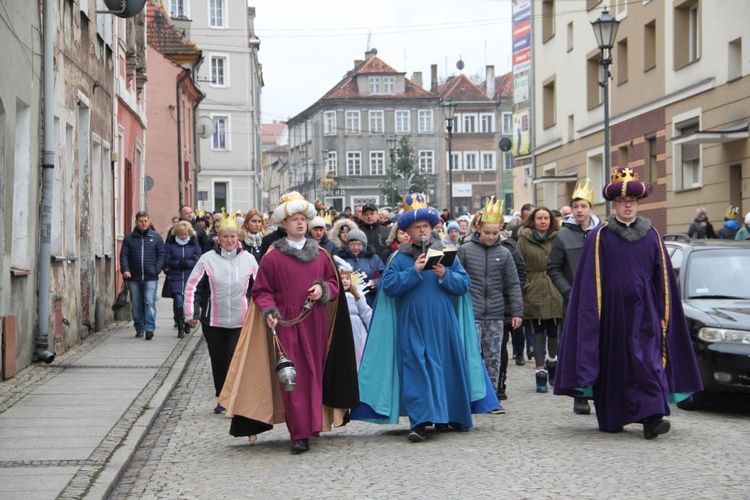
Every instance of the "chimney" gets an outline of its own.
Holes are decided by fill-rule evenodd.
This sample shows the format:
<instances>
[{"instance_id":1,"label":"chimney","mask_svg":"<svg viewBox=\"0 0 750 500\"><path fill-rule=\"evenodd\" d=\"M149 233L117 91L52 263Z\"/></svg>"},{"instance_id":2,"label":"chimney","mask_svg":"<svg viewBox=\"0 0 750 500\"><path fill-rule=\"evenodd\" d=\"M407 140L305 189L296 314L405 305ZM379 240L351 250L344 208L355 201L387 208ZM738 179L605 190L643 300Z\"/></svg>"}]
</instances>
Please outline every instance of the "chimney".
<instances>
[{"instance_id":1,"label":"chimney","mask_svg":"<svg viewBox=\"0 0 750 500\"><path fill-rule=\"evenodd\" d=\"M354 60L354 66L355 68L364 62L364 60L363 60L358 59Z\"/></svg>"},{"instance_id":2,"label":"chimney","mask_svg":"<svg viewBox=\"0 0 750 500\"><path fill-rule=\"evenodd\" d=\"M414 72L411 79L417 86L422 87L422 72Z\"/></svg>"},{"instance_id":3,"label":"chimney","mask_svg":"<svg viewBox=\"0 0 750 500\"><path fill-rule=\"evenodd\" d=\"M494 65L486 65L486 92L489 99L494 99L495 90L495 80Z\"/></svg>"},{"instance_id":4,"label":"chimney","mask_svg":"<svg viewBox=\"0 0 750 500\"><path fill-rule=\"evenodd\" d=\"M431 75L430 92L437 94L438 92L438 81L437 68L437 64L432 64L431 67Z\"/></svg>"},{"instance_id":5,"label":"chimney","mask_svg":"<svg viewBox=\"0 0 750 500\"><path fill-rule=\"evenodd\" d=\"M376 48L373 48L365 52L365 60L368 60L374 56L377 55L378 52Z\"/></svg>"}]
</instances>

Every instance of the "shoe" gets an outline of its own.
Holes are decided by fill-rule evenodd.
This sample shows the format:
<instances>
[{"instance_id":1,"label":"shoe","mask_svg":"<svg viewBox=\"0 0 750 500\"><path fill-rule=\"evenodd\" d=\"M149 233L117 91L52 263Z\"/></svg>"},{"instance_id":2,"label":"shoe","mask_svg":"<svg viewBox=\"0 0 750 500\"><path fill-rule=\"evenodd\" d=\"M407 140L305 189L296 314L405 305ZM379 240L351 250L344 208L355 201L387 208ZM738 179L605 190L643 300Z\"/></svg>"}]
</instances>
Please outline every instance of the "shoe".
<instances>
[{"instance_id":1,"label":"shoe","mask_svg":"<svg viewBox=\"0 0 750 500\"><path fill-rule=\"evenodd\" d=\"M488 412L490 414L495 415L499 415L506 414L506 410L500 405L499 407Z\"/></svg>"},{"instance_id":2,"label":"shoe","mask_svg":"<svg viewBox=\"0 0 750 500\"><path fill-rule=\"evenodd\" d=\"M217 404L213 411L216 414L223 414L226 412L226 408L221 405Z\"/></svg>"},{"instance_id":3,"label":"shoe","mask_svg":"<svg viewBox=\"0 0 750 500\"><path fill-rule=\"evenodd\" d=\"M574 405L573 410L575 414L584 415L588 415L592 412L590 406L588 402L585 398L575 397L574 400Z\"/></svg>"},{"instance_id":4,"label":"shoe","mask_svg":"<svg viewBox=\"0 0 750 500\"><path fill-rule=\"evenodd\" d=\"M548 373L548 382L550 386L554 387L555 382L556 372L557 361L552 361L548 360L544 362Z\"/></svg>"},{"instance_id":5,"label":"shoe","mask_svg":"<svg viewBox=\"0 0 750 500\"><path fill-rule=\"evenodd\" d=\"M150 340L153 338L154 334L154 332L152 331L145 331L145 338L146 340Z\"/></svg>"},{"instance_id":6,"label":"shoe","mask_svg":"<svg viewBox=\"0 0 750 500\"><path fill-rule=\"evenodd\" d=\"M525 365L525 361L522 354L518 354L520 355L514 356L516 365L520 366L524 366Z\"/></svg>"},{"instance_id":7,"label":"shoe","mask_svg":"<svg viewBox=\"0 0 750 500\"><path fill-rule=\"evenodd\" d=\"M184 323L184 332L186 335L191 333L191 328L192 328L188 323Z\"/></svg>"},{"instance_id":8,"label":"shoe","mask_svg":"<svg viewBox=\"0 0 750 500\"><path fill-rule=\"evenodd\" d=\"M305 438L307 439L294 440L291 447L291 451L293 454L297 454L309 451L310 447L309 446L309 439Z\"/></svg>"},{"instance_id":9,"label":"shoe","mask_svg":"<svg viewBox=\"0 0 750 500\"><path fill-rule=\"evenodd\" d=\"M424 425L419 425L414 427L411 431L407 437L408 441L413 443L422 442L425 438L425 429Z\"/></svg>"},{"instance_id":10,"label":"shoe","mask_svg":"<svg viewBox=\"0 0 750 500\"><path fill-rule=\"evenodd\" d=\"M178 333L177 337L181 339L185 337L184 323L179 323L178 326Z\"/></svg>"},{"instance_id":11,"label":"shoe","mask_svg":"<svg viewBox=\"0 0 750 500\"><path fill-rule=\"evenodd\" d=\"M534 358L534 354L533 349L529 348L528 347L526 351L528 360L533 360Z\"/></svg>"},{"instance_id":12,"label":"shoe","mask_svg":"<svg viewBox=\"0 0 750 500\"><path fill-rule=\"evenodd\" d=\"M143 338L144 336L144 332L142 331L137 331L135 335L135 338Z\"/></svg>"},{"instance_id":13,"label":"shoe","mask_svg":"<svg viewBox=\"0 0 750 500\"><path fill-rule=\"evenodd\" d=\"M177 321L175 321L174 324L173 328L176 329L177 329L179 325Z\"/></svg>"},{"instance_id":14,"label":"shoe","mask_svg":"<svg viewBox=\"0 0 750 500\"><path fill-rule=\"evenodd\" d=\"M497 395L498 399L502 401L507 400L508 398L506 393L502 390L497 393Z\"/></svg>"},{"instance_id":15,"label":"shoe","mask_svg":"<svg viewBox=\"0 0 750 500\"><path fill-rule=\"evenodd\" d=\"M257 441L257 435L249 435L248 437L248 441L251 443L253 443Z\"/></svg>"},{"instance_id":16,"label":"shoe","mask_svg":"<svg viewBox=\"0 0 750 500\"><path fill-rule=\"evenodd\" d=\"M548 393L547 383L548 379L547 378L547 372L544 370L538 370L535 375L536 383L536 393Z\"/></svg>"},{"instance_id":17,"label":"shoe","mask_svg":"<svg viewBox=\"0 0 750 500\"><path fill-rule=\"evenodd\" d=\"M434 428L436 432L449 432L455 430L450 424L435 424Z\"/></svg>"},{"instance_id":18,"label":"shoe","mask_svg":"<svg viewBox=\"0 0 750 500\"><path fill-rule=\"evenodd\" d=\"M655 417L650 417L643 421L643 426L644 438L648 440L658 437L658 435L667 433L670 430L671 426L670 422L661 416L657 416Z\"/></svg>"}]
</instances>

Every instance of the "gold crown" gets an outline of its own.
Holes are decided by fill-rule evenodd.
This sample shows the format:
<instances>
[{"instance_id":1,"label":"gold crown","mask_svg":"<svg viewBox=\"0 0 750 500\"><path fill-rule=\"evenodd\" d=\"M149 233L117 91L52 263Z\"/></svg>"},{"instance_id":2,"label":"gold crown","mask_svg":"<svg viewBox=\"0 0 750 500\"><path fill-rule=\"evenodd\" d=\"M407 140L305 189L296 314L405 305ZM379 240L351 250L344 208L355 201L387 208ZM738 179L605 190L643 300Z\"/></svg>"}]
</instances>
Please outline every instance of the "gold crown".
<instances>
[{"instance_id":1,"label":"gold crown","mask_svg":"<svg viewBox=\"0 0 750 500\"><path fill-rule=\"evenodd\" d=\"M235 217L230 214L226 213L225 207L222 207L222 218L219 224L219 231L221 231L228 228L232 228L237 229L237 223Z\"/></svg>"},{"instance_id":2,"label":"gold crown","mask_svg":"<svg viewBox=\"0 0 750 500\"><path fill-rule=\"evenodd\" d=\"M739 207L732 208L731 204L730 204L728 209L725 214L725 219L730 220L734 220L737 218L739 211Z\"/></svg>"},{"instance_id":3,"label":"gold crown","mask_svg":"<svg viewBox=\"0 0 750 500\"><path fill-rule=\"evenodd\" d=\"M195 212L196 216L202 217L206 214L204 210L203 209L199 209Z\"/></svg>"},{"instance_id":4,"label":"gold crown","mask_svg":"<svg viewBox=\"0 0 750 500\"><path fill-rule=\"evenodd\" d=\"M406 212L422 208L428 208L426 197L423 193L411 193L404 196L403 201L404 207L403 211Z\"/></svg>"},{"instance_id":5,"label":"gold crown","mask_svg":"<svg viewBox=\"0 0 750 500\"><path fill-rule=\"evenodd\" d=\"M500 224L503 220L502 212L503 208L503 201L495 201L495 196L491 196L490 198L487 198L486 204L481 217L481 222L496 224Z\"/></svg>"},{"instance_id":6,"label":"gold crown","mask_svg":"<svg viewBox=\"0 0 750 500\"><path fill-rule=\"evenodd\" d=\"M332 226L333 224L331 212L322 210L319 214L320 216L327 225Z\"/></svg>"},{"instance_id":7,"label":"gold crown","mask_svg":"<svg viewBox=\"0 0 750 500\"><path fill-rule=\"evenodd\" d=\"M296 191L292 191L281 196L279 205L281 205L289 202L301 200L302 201L306 201L303 195Z\"/></svg>"},{"instance_id":8,"label":"gold crown","mask_svg":"<svg viewBox=\"0 0 750 500\"><path fill-rule=\"evenodd\" d=\"M611 175L611 183L621 182L640 181L636 171L628 167L623 168L616 168L612 170Z\"/></svg>"},{"instance_id":9,"label":"gold crown","mask_svg":"<svg viewBox=\"0 0 750 500\"><path fill-rule=\"evenodd\" d=\"M590 179L586 177L586 181L583 186L580 181L577 183L570 200L582 199L587 200L593 207L594 203L594 194L593 190L590 186Z\"/></svg>"}]
</instances>

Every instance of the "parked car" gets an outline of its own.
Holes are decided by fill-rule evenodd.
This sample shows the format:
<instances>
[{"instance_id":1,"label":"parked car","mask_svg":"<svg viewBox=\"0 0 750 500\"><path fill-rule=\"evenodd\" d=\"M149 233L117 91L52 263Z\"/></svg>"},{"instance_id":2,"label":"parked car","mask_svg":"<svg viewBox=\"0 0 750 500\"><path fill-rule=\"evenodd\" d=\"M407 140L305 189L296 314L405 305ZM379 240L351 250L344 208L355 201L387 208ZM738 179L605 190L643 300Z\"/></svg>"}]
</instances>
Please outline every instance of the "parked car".
<instances>
[{"instance_id":1,"label":"parked car","mask_svg":"<svg viewBox=\"0 0 750 500\"><path fill-rule=\"evenodd\" d=\"M678 277L682 301L705 391L694 394L692 399L677 404L681 409L694 410L702 407L710 393L731 392L750 394L750 242L719 240L692 240L685 235L667 235L663 238Z\"/></svg>"}]
</instances>

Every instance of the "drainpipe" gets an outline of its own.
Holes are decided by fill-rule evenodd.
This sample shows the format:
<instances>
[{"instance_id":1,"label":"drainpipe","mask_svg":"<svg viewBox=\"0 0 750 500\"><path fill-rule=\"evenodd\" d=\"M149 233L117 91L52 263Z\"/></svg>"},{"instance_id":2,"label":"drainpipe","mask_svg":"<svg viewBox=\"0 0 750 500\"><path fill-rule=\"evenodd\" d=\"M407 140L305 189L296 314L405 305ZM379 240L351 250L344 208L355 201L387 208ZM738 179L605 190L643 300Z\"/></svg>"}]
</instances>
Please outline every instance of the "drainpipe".
<instances>
[{"instance_id":1,"label":"drainpipe","mask_svg":"<svg viewBox=\"0 0 750 500\"><path fill-rule=\"evenodd\" d=\"M37 359L49 364L54 360L55 354L49 351L50 291L52 200L52 191L54 179L55 158L54 131L54 77L53 70L54 54L53 41L56 37L55 0L45 0L43 15L43 115L44 137L42 175L42 197L41 234L39 262L38 299L38 325L35 343Z\"/></svg>"},{"instance_id":2,"label":"drainpipe","mask_svg":"<svg viewBox=\"0 0 750 500\"><path fill-rule=\"evenodd\" d=\"M182 207L184 204L184 185L182 159L182 133L181 126L182 122L181 101L181 84L191 75L191 67L186 64L182 65L183 73L177 80L176 89L177 130L178 163L179 206Z\"/></svg>"}]
</instances>

